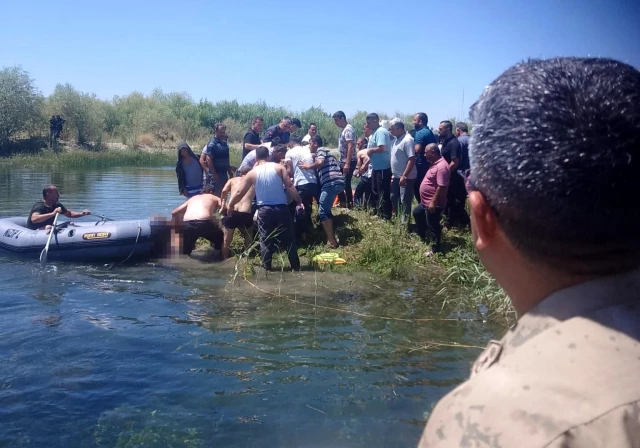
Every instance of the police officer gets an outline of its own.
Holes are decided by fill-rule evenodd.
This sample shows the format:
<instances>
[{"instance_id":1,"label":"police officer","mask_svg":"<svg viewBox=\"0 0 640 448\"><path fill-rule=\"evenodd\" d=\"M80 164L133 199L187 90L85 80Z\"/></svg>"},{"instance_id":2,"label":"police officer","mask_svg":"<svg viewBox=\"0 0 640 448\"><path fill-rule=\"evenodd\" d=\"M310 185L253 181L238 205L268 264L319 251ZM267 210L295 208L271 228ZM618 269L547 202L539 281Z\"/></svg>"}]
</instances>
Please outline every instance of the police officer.
<instances>
[{"instance_id":1,"label":"police officer","mask_svg":"<svg viewBox=\"0 0 640 448\"><path fill-rule=\"evenodd\" d=\"M500 341L491 341L472 368L471 378L442 399L431 413L419 447L637 447L640 440L640 274L640 184L636 178L640 168L640 72L627 64L605 59L561 58L520 63L505 72L487 88L471 111L474 125L469 198L474 244L485 267L507 293L519 317L517 322Z\"/></svg>"}]
</instances>

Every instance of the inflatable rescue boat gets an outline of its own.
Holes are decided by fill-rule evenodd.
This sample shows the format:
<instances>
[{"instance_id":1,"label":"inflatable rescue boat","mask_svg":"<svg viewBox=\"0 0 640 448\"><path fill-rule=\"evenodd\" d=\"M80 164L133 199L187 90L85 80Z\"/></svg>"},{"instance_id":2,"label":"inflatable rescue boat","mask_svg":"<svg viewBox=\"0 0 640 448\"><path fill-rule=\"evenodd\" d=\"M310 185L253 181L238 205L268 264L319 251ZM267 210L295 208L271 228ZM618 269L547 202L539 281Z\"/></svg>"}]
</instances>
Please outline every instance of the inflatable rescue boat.
<instances>
[{"instance_id":1,"label":"inflatable rescue boat","mask_svg":"<svg viewBox=\"0 0 640 448\"><path fill-rule=\"evenodd\" d=\"M47 257L48 261L107 262L118 262L130 260L137 260L153 257L159 248L161 239L159 235L161 232L157 226L152 226L148 219L127 221L103 220L95 222L80 222L74 221L72 226L68 222L58 223L51 239ZM24 217L0 218L0 252L31 259L38 260L41 252L45 247L49 234L49 230L31 230L27 228L27 219Z\"/></svg>"}]
</instances>

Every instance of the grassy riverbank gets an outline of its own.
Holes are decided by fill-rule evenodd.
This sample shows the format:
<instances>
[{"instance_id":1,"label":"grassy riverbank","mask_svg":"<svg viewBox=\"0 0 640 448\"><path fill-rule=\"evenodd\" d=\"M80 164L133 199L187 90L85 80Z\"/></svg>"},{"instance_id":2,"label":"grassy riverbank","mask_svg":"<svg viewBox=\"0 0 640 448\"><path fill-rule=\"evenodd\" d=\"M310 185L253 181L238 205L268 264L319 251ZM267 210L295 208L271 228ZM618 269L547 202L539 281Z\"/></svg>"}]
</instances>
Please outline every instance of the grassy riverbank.
<instances>
[{"instance_id":1,"label":"grassy riverbank","mask_svg":"<svg viewBox=\"0 0 640 448\"><path fill-rule=\"evenodd\" d=\"M303 264L313 269L329 269L339 272L369 272L376 281L398 280L415 284L426 284L439 289L437 298L447 312L475 313L502 318L514 316L509 300L502 290L483 268L473 247L470 233L451 230L443 235L443 253L430 257L423 255L429 248L416 236L407 232L404 225L394 221L388 222L361 210L346 211L334 210L336 234L342 245L338 250L326 249L323 244L324 235L318 224L310 239L310 244L302 244L299 251ZM325 267L317 266L312 260L314 256L326 252L335 252L348 263L342 265ZM242 241L237 237L233 244L238 254L242 254ZM260 264L257 255L251 259L252 270ZM274 267L280 258L276 257L274 261Z\"/></svg>"}]
</instances>

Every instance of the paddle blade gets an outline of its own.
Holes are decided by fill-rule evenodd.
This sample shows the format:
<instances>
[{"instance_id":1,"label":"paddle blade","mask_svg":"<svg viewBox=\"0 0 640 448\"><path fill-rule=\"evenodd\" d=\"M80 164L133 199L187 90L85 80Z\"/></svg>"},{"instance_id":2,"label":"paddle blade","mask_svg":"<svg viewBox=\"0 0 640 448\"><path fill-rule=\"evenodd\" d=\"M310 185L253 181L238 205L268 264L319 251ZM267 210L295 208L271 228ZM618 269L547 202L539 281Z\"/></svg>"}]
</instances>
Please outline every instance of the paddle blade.
<instances>
[{"instance_id":1,"label":"paddle blade","mask_svg":"<svg viewBox=\"0 0 640 448\"><path fill-rule=\"evenodd\" d=\"M47 248L43 249L40 255L40 262L42 265L46 264L47 258Z\"/></svg>"}]
</instances>

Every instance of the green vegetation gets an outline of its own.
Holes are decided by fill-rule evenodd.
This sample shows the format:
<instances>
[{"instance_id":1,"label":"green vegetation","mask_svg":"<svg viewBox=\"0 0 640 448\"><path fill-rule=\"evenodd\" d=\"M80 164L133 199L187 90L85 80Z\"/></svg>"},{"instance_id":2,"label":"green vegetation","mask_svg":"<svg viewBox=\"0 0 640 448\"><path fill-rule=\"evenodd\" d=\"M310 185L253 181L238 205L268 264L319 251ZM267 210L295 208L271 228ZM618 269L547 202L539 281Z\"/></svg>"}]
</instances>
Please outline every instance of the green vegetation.
<instances>
[{"instance_id":1,"label":"green vegetation","mask_svg":"<svg viewBox=\"0 0 640 448\"><path fill-rule=\"evenodd\" d=\"M136 91L124 96L116 96L109 100L99 99L95 94L79 91L69 84L58 84L51 95L44 97L36 88L28 73L16 66L0 70L0 156L37 151L39 147L27 147L23 141L31 142L36 138L47 139L49 132L49 118L53 115L60 115L66 120L61 139L82 145L90 144L98 150L107 147L106 143L120 143L132 149L142 147L160 149L174 146L181 139L191 144L208 140L212 134L214 124L220 122L226 124L230 142L240 143L253 117L258 115L263 117L265 127L276 124L285 116L299 118L304 127L295 133L303 137L310 122L316 123L319 135L325 140L327 146L336 147L339 131L331 117L333 112L317 107L297 111L260 102L242 104L235 101L219 101L214 103L206 99L195 100L186 92L166 93L157 88L149 96ZM359 111L349 118L357 133L361 131L367 112ZM397 113L393 115L404 119L408 130L412 130L412 114ZM383 113L379 113L382 119L391 118Z\"/></svg>"},{"instance_id":2,"label":"green vegetation","mask_svg":"<svg viewBox=\"0 0 640 448\"><path fill-rule=\"evenodd\" d=\"M164 166L175 164L176 157L171 153L164 151L143 151L126 149L124 150L113 150L101 152L93 152L85 150L70 150L59 153L48 150L35 154L17 154L9 158L0 158L0 168L31 168L40 169L45 166L49 168L102 168L120 166Z\"/></svg>"},{"instance_id":3,"label":"green vegetation","mask_svg":"<svg viewBox=\"0 0 640 448\"><path fill-rule=\"evenodd\" d=\"M367 271L383 279L407 281L416 284L428 283L440 289L438 294L444 310L456 312L477 312L489 316L510 318L514 314L510 302L502 290L484 269L473 246L470 233L451 230L443 235L443 253L427 258L424 254L429 248L416 236L407 232L405 226L394 220L390 222L378 218L363 210L336 211L334 220L337 236L342 246L336 250L326 249L323 244L324 235L317 222L308 244L300 246L299 251L303 263L314 269L329 269L341 272ZM251 275L260 262L257 252L257 243L252 246L252 259L244 252L242 239L236 234L233 246L238 257L238 276ZM325 252L336 252L348 262L344 265L321 267L312 262L313 256ZM285 257L274 257L274 267L281 263L288 264ZM204 240L200 240L200 248L209 244Z\"/></svg>"}]
</instances>

